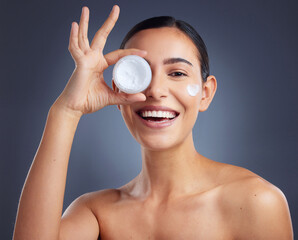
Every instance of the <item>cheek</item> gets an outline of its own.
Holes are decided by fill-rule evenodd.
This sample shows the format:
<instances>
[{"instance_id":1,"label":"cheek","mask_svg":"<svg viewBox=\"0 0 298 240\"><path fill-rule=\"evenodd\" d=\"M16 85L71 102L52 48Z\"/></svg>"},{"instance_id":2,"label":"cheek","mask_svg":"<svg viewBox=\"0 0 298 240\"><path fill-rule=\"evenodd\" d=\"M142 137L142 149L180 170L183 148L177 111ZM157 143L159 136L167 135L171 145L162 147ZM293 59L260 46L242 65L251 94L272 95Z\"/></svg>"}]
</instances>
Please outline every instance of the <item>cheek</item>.
<instances>
[{"instance_id":1,"label":"cheek","mask_svg":"<svg viewBox=\"0 0 298 240\"><path fill-rule=\"evenodd\" d=\"M182 107L181 110L184 113L182 114L184 126L189 130L193 127L196 121L198 115L200 102L201 94L201 86L195 82L189 83L191 82L184 82L186 83L182 83L175 87L175 93L173 93L174 96L178 102L176 103L178 104ZM188 132L190 131L185 131Z\"/></svg>"},{"instance_id":2,"label":"cheek","mask_svg":"<svg viewBox=\"0 0 298 240\"><path fill-rule=\"evenodd\" d=\"M201 98L201 88L200 84L195 83L191 83L187 82L189 83L184 83L177 87L176 88L176 95L183 104L184 105L187 107L198 107L200 96Z\"/></svg>"},{"instance_id":3,"label":"cheek","mask_svg":"<svg viewBox=\"0 0 298 240\"><path fill-rule=\"evenodd\" d=\"M121 113L123 118L125 122L129 129L131 127L132 123L131 118L131 114L127 108L127 106L123 105L125 106L121 105Z\"/></svg>"},{"instance_id":4,"label":"cheek","mask_svg":"<svg viewBox=\"0 0 298 240\"><path fill-rule=\"evenodd\" d=\"M135 131L136 127L135 128L136 124L135 120L136 121L137 121L135 117L133 112L129 106L130 105L121 105L121 111L122 117L129 131L133 137L137 139L137 132Z\"/></svg>"},{"instance_id":5,"label":"cheek","mask_svg":"<svg viewBox=\"0 0 298 240\"><path fill-rule=\"evenodd\" d=\"M189 96L195 97L199 92L200 87L199 84L187 84L187 85L186 89Z\"/></svg>"}]
</instances>

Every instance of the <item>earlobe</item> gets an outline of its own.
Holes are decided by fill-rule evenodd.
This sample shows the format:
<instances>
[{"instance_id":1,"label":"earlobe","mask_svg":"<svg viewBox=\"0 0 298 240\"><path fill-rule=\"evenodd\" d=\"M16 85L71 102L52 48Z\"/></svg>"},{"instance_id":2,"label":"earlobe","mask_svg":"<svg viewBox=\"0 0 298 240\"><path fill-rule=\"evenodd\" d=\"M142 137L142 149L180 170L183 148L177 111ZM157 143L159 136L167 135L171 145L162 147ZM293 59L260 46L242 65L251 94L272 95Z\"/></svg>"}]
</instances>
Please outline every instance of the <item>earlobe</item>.
<instances>
[{"instance_id":1,"label":"earlobe","mask_svg":"<svg viewBox=\"0 0 298 240\"><path fill-rule=\"evenodd\" d=\"M118 93L119 91L119 90L115 84L113 78L112 80L112 86L114 91ZM121 105L117 105L117 107L119 110L120 111L121 111L120 106Z\"/></svg>"},{"instance_id":2,"label":"earlobe","mask_svg":"<svg viewBox=\"0 0 298 240\"><path fill-rule=\"evenodd\" d=\"M207 78L206 82L203 83L202 90L202 96L200 104L199 112L203 112L207 110L215 94L217 87L217 82L215 76L211 75Z\"/></svg>"}]
</instances>

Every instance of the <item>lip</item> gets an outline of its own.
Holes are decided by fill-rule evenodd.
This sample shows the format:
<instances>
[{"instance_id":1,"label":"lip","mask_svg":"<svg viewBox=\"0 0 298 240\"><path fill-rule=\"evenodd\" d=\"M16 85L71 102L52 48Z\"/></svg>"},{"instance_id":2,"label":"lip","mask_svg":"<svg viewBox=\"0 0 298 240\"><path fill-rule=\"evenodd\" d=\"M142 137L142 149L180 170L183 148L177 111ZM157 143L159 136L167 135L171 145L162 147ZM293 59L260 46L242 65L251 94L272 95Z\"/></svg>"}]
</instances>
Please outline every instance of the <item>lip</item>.
<instances>
[{"instance_id":1,"label":"lip","mask_svg":"<svg viewBox=\"0 0 298 240\"><path fill-rule=\"evenodd\" d=\"M174 119L170 120L165 121L167 122L157 122L144 120L139 114L135 113L139 119L140 119L142 123L146 125L147 127L157 129L168 127L174 124L174 123L178 117L177 115Z\"/></svg>"},{"instance_id":2,"label":"lip","mask_svg":"<svg viewBox=\"0 0 298 240\"><path fill-rule=\"evenodd\" d=\"M146 126L153 129L159 129L163 128L168 127L174 124L175 120L176 121L180 114L174 110L171 109L166 107L156 106L148 106L141 108L134 113L136 114L138 119ZM142 110L149 110L154 111L152 110L159 111L169 111L174 112L176 113L176 117L174 119L168 120L165 122L152 121L148 121L142 118L138 113L138 112Z\"/></svg>"},{"instance_id":3,"label":"lip","mask_svg":"<svg viewBox=\"0 0 298 240\"><path fill-rule=\"evenodd\" d=\"M172 109L168 107L162 106L147 105L147 106L142 107L136 110L135 112L137 113L141 111L147 111L145 110L150 111L168 111L176 113L176 114L178 118L179 112Z\"/></svg>"}]
</instances>

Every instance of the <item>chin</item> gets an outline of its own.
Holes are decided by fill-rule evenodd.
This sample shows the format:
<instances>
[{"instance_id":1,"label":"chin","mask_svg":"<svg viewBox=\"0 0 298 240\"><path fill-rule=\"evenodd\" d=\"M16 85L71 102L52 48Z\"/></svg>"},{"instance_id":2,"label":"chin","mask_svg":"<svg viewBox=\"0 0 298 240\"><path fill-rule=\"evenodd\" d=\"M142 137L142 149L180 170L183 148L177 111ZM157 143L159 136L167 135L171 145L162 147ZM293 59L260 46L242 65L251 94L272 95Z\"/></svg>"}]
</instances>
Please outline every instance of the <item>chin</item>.
<instances>
[{"instance_id":1,"label":"chin","mask_svg":"<svg viewBox=\"0 0 298 240\"><path fill-rule=\"evenodd\" d=\"M168 140L172 138L169 138L165 136L154 137L150 137L146 136L146 138L142 138L136 139L142 147L143 148L153 151L161 151L170 149L178 145L177 142L171 141Z\"/></svg>"},{"instance_id":2,"label":"chin","mask_svg":"<svg viewBox=\"0 0 298 240\"><path fill-rule=\"evenodd\" d=\"M167 145L163 145L157 144L147 145L141 144L142 148L148 150L158 152L165 151L170 149L174 147L173 146Z\"/></svg>"}]
</instances>

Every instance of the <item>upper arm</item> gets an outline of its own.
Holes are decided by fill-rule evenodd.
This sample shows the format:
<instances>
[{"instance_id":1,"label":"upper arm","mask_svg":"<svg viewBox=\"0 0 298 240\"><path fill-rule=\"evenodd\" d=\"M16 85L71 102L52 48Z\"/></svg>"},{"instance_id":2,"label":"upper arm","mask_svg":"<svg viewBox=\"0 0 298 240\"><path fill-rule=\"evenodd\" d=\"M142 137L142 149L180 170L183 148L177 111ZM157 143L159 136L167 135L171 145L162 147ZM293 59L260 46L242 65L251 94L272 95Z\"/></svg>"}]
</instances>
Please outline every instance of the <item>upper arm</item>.
<instances>
[{"instance_id":1,"label":"upper arm","mask_svg":"<svg viewBox=\"0 0 298 240\"><path fill-rule=\"evenodd\" d=\"M78 239L82 239L86 240L91 239L93 240L98 238L99 234L99 225L96 217L93 213L89 206L88 207L89 194L84 194L71 203L71 204L65 211L62 217L60 226L59 239L62 240L66 240L70 239L74 240Z\"/></svg>"},{"instance_id":2,"label":"upper arm","mask_svg":"<svg viewBox=\"0 0 298 240\"><path fill-rule=\"evenodd\" d=\"M260 239L264 240L268 239L272 240L276 239L281 240L293 240L293 232L291 219L288 204L285 196L280 189L273 185L269 183L262 182L257 180L258 184L252 188L248 188L248 193L244 202L244 206L247 210L244 218L242 219L245 224L244 231L240 234L242 235L241 239Z\"/></svg>"}]
</instances>

